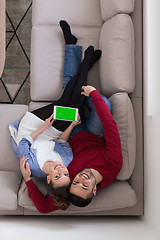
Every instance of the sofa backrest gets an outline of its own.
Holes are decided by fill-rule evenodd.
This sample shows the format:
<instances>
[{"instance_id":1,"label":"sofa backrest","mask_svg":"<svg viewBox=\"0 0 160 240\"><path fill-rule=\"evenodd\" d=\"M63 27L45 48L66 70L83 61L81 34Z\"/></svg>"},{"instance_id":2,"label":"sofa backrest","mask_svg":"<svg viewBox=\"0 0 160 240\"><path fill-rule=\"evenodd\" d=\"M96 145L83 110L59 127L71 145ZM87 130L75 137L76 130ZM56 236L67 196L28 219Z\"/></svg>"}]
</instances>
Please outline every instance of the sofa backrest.
<instances>
[{"instance_id":1,"label":"sofa backrest","mask_svg":"<svg viewBox=\"0 0 160 240\"><path fill-rule=\"evenodd\" d=\"M134 9L134 0L113 1L87 0L68 1L62 0L58 1L54 0L49 0L45 2L42 0L34 0L33 3L32 35L31 44L31 97L33 101L49 101L58 99L62 93L62 89L64 57L64 42L63 35L59 26L59 22L62 18L68 21L71 26L73 34L77 36L78 40L77 44L82 45L84 51L89 45L93 45L97 49L102 49L102 57L98 63L93 68L90 72L88 78L88 83L94 85L98 90L102 92L108 97L119 91L124 91L128 93L133 92L135 83L134 66L134 33L132 21L129 15ZM53 8L53 12L49 10Z\"/></svg>"}]
</instances>

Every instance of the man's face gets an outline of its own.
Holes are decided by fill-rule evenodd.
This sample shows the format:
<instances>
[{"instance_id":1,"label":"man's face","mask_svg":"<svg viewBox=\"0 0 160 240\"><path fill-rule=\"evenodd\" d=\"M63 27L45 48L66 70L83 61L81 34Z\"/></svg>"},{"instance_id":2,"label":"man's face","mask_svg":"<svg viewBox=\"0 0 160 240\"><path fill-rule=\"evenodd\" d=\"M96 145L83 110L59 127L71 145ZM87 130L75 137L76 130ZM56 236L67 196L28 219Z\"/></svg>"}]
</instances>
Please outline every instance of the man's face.
<instances>
[{"instance_id":1,"label":"man's face","mask_svg":"<svg viewBox=\"0 0 160 240\"><path fill-rule=\"evenodd\" d=\"M72 183L70 189L70 193L74 194L83 198L86 199L91 192L94 194L92 195L96 195L96 180L91 170L89 169L84 169L83 171L77 174Z\"/></svg>"}]
</instances>

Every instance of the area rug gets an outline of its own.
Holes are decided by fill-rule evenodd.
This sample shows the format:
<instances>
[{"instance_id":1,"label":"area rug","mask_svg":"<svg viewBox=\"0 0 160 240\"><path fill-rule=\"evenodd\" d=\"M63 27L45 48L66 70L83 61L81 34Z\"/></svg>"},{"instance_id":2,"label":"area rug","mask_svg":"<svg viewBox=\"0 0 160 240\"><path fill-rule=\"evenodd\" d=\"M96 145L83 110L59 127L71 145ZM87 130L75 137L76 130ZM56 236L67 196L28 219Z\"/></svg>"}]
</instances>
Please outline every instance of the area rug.
<instances>
[{"instance_id":1,"label":"area rug","mask_svg":"<svg viewBox=\"0 0 160 240\"><path fill-rule=\"evenodd\" d=\"M0 79L0 103L23 104L27 104L31 101L30 96L30 49L31 27L32 4L32 0L6 0L6 54L5 65L3 73Z\"/></svg>"}]
</instances>

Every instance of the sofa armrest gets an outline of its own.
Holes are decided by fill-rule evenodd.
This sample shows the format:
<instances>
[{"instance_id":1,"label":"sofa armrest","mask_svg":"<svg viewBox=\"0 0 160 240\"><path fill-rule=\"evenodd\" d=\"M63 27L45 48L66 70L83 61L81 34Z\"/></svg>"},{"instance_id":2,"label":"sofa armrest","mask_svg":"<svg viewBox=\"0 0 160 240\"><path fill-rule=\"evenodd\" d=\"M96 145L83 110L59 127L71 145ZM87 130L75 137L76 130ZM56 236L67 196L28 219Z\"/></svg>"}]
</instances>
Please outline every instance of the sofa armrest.
<instances>
[{"instance_id":1,"label":"sofa armrest","mask_svg":"<svg viewBox=\"0 0 160 240\"><path fill-rule=\"evenodd\" d=\"M0 139L0 154L1 152L0 159L0 171L19 171L19 161L15 155L12 148L10 135L9 128L9 124L17 120L21 120L21 119L28 110L28 106L26 105L6 104L0 104L0 112L1 116L0 127L1 138Z\"/></svg>"},{"instance_id":2,"label":"sofa armrest","mask_svg":"<svg viewBox=\"0 0 160 240\"><path fill-rule=\"evenodd\" d=\"M0 180L1 184L0 191L0 210L16 210L18 205L17 202L17 193L20 185L21 179L21 173L19 172L14 172L0 171Z\"/></svg>"}]
</instances>

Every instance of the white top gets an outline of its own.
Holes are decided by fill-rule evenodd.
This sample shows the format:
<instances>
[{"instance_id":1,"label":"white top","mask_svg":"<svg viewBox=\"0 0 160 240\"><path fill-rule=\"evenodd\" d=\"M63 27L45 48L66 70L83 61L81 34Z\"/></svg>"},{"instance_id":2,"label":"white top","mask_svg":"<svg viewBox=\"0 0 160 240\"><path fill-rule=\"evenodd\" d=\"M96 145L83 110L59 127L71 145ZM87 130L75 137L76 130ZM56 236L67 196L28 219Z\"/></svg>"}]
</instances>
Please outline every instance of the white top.
<instances>
[{"instance_id":1,"label":"white top","mask_svg":"<svg viewBox=\"0 0 160 240\"><path fill-rule=\"evenodd\" d=\"M33 142L33 140L30 135L30 134L41 126L45 122L39 118L35 115L30 112L26 112L26 113L20 122L18 130L17 138L16 141L18 145L22 138L27 138L31 143L31 148L36 150L36 154L37 160L41 169L46 161L48 160L53 161L53 162L58 160L59 161L63 163L62 159L58 153L54 151L55 142L53 141L55 140L58 142L65 142L62 140L58 139L62 132L57 130L52 126L39 135Z\"/></svg>"}]
</instances>

